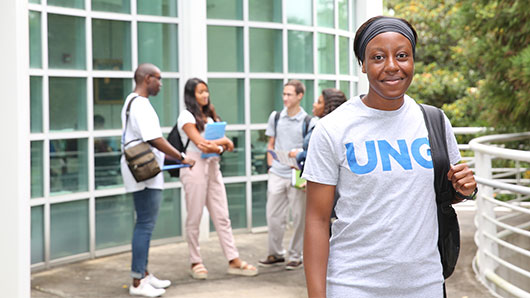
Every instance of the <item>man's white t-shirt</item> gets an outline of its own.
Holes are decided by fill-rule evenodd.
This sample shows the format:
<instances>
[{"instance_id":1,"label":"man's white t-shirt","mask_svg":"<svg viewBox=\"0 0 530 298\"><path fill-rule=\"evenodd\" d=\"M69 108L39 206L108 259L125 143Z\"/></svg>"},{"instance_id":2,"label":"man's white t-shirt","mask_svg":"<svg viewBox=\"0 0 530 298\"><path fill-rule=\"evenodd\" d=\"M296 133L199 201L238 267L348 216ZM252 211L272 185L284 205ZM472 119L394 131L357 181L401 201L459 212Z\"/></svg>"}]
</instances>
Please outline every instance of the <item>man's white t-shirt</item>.
<instances>
[{"instance_id":1,"label":"man's white t-shirt","mask_svg":"<svg viewBox=\"0 0 530 298\"><path fill-rule=\"evenodd\" d=\"M125 129L126 115L126 110L130 101L136 96L130 108L129 118L125 133L125 137L122 146L133 140L139 139L140 141L131 142L127 147L135 145L142 141L146 142L163 136L162 135L158 117L148 98L142 97L135 93L131 93L126 99L121 112L122 128ZM126 163L124 155L121 156L121 171L125 188L127 192L133 192L143 190L144 188L163 189L163 174L161 173L150 179L140 182L136 182ZM165 154L153 147L151 148L160 167L163 167Z\"/></svg>"},{"instance_id":2,"label":"man's white t-shirt","mask_svg":"<svg viewBox=\"0 0 530 298\"><path fill-rule=\"evenodd\" d=\"M394 111L383 111L368 107L357 97L347 102L319 121L311 137L303 177L310 181L336 186L339 198L335 209L338 219L333 225L327 272L327 297L418 297L443 297L443 274L437 245L438 233L433 171L427 132L422 112L414 100L406 95L403 106ZM446 136L450 161L453 165L461 159L450 121L446 118Z\"/></svg>"},{"instance_id":3,"label":"man's white t-shirt","mask_svg":"<svg viewBox=\"0 0 530 298\"><path fill-rule=\"evenodd\" d=\"M186 144L189 138L183 129L183 126L188 123L196 124L196 120L194 116L190 111L186 110L185 110L180 113L180 114L177 121L177 126L183 145L186 146ZM191 140L190 141L186 150L187 151L198 152L202 152ZM208 116L207 121L207 123L212 123L214 122L212 118ZM205 131L204 130L200 133L204 138L204 135Z\"/></svg>"}]
</instances>

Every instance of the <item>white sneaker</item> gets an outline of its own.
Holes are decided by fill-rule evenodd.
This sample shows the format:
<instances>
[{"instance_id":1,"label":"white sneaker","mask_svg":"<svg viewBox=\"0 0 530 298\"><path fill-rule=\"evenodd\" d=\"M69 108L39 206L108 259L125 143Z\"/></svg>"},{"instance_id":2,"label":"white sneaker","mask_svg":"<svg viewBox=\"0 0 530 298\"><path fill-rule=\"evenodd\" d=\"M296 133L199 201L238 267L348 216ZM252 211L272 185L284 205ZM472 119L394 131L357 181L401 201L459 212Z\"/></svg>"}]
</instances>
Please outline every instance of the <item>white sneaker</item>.
<instances>
[{"instance_id":1,"label":"white sneaker","mask_svg":"<svg viewBox=\"0 0 530 298\"><path fill-rule=\"evenodd\" d=\"M156 277L151 273L150 274L145 277L145 278L149 283L152 286L157 289L161 289L169 287L171 285L171 281L167 280L161 280Z\"/></svg>"},{"instance_id":2,"label":"white sneaker","mask_svg":"<svg viewBox=\"0 0 530 298\"><path fill-rule=\"evenodd\" d=\"M157 289L152 286L147 279L148 278L143 278L145 279L140 280L140 283L138 287L134 287L132 284L129 288L129 294L131 295L135 295L149 297L157 297L162 295L166 292L165 291L164 289Z\"/></svg>"}]
</instances>

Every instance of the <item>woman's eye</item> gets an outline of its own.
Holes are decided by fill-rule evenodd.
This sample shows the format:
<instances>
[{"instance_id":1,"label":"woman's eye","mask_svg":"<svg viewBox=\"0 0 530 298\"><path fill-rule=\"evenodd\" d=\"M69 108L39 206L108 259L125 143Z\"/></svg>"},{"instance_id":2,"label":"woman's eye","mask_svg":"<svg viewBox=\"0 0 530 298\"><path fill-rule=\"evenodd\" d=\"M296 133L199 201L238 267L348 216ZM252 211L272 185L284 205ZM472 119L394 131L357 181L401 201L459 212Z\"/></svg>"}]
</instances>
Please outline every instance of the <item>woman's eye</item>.
<instances>
[{"instance_id":1,"label":"woman's eye","mask_svg":"<svg viewBox=\"0 0 530 298\"><path fill-rule=\"evenodd\" d=\"M409 56L405 53L401 53L397 55L397 58L405 58Z\"/></svg>"},{"instance_id":2,"label":"woman's eye","mask_svg":"<svg viewBox=\"0 0 530 298\"><path fill-rule=\"evenodd\" d=\"M372 58L375 60L382 60L383 58L383 56L381 55L376 55Z\"/></svg>"}]
</instances>

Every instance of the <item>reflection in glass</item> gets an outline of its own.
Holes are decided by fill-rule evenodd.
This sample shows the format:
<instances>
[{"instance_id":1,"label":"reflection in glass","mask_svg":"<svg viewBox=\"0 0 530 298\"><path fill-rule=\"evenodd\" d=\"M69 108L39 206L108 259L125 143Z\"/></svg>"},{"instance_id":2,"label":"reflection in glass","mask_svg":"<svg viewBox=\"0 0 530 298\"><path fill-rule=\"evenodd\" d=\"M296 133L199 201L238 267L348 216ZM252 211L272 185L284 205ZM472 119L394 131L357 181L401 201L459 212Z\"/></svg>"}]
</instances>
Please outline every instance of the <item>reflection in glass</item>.
<instances>
[{"instance_id":1,"label":"reflection in glass","mask_svg":"<svg viewBox=\"0 0 530 298\"><path fill-rule=\"evenodd\" d=\"M282 4L281 0L272 0L268 1L258 0L249 0L249 19L252 21L275 22L281 22L282 14Z\"/></svg>"},{"instance_id":2,"label":"reflection in glass","mask_svg":"<svg viewBox=\"0 0 530 298\"><path fill-rule=\"evenodd\" d=\"M334 26L334 0L317 0L316 6L317 12L317 25L321 27L326 27L333 28Z\"/></svg>"},{"instance_id":3,"label":"reflection in glass","mask_svg":"<svg viewBox=\"0 0 530 298\"><path fill-rule=\"evenodd\" d=\"M61 131L87 130L86 94L86 78L53 77L49 77L49 126L52 131Z\"/></svg>"},{"instance_id":4,"label":"reflection in glass","mask_svg":"<svg viewBox=\"0 0 530 298\"><path fill-rule=\"evenodd\" d=\"M349 30L348 22L349 2L348 0L338 0L338 21L339 29L348 30Z\"/></svg>"},{"instance_id":5,"label":"reflection in glass","mask_svg":"<svg viewBox=\"0 0 530 298\"><path fill-rule=\"evenodd\" d=\"M150 102L158 116L161 126L172 127L176 124L179 113L179 102L178 83L178 79L171 78L162 79L163 86L157 96L150 96Z\"/></svg>"},{"instance_id":6,"label":"reflection in glass","mask_svg":"<svg viewBox=\"0 0 530 298\"><path fill-rule=\"evenodd\" d=\"M335 81L329 80L319 80L318 83L318 94L320 95L322 91L323 90L329 88L336 88L336 86Z\"/></svg>"},{"instance_id":7,"label":"reflection in glass","mask_svg":"<svg viewBox=\"0 0 530 298\"><path fill-rule=\"evenodd\" d=\"M121 110L125 99L132 90L132 83L131 79L113 78L94 78L93 83L94 105L93 109L94 117L94 130L115 129L121 129Z\"/></svg>"},{"instance_id":8,"label":"reflection in glass","mask_svg":"<svg viewBox=\"0 0 530 298\"><path fill-rule=\"evenodd\" d=\"M130 22L115 21L96 19L92 19L92 35L93 43L92 47L93 55L93 68L96 70L131 70L131 33Z\"/></svg>"},{"instance_id":9,"label":"reflection in glass","mask_svg":"<svg viewBox=\"0 0 530 298\"><path fill-rule=\"evenodd\" d=\"M42 68L42 58L41 27L41 13L29 10L29 45L30 67L33 68Z\"/></svg>"},{"instance_id":10,"label":"reflection in glass","mask_svg":"<svg viewBox=\"0 0 530 298\"><path fill-rule=\"evenodd\" d=\"M340 81L339 84L339 89L345 93L347 99L351 98L350 97L350 82L348 81Z\"/></svg>"},{"instance_id":11,"label":"reflection in glass","mask_svg":"<svg viewBox=\"0 0 530 298\"><path fill-rule=\"evenodd\" d=\"M31 208L31 264L39 263L44 261L44 206L36 206Z\"/></svg>"},{"instance_id":12,"label":"reflection in glass","mask_svg":"<svg viewBox=\"0 0 530 298\"><path fill-rule=\"evenodd\" d=\"M62 140L50 140L50 191L52 195L74 192L88 191L88 156L87 139L64 139Z\"/></svg>"},{"instance_id":13,"label":"reflection in glass","mask_svg":"<svg viewBox=\"0 0 530 298\"><path fill-rule=\"evenodd\" d=\"M53 14L48 14L48 62L50 68L65 69L86 69L85 38L85 19L81 17L68 16Z\"/></svg>"},{"instance_id":14,"label":"reflection in glass","mask_svg":"<svg viewBox=\"0 0 530 298\"><path fill-rule=\"evenodd\" d=\"M293 24L298 24L311 26L313 24L312 19L312 6L313 0L292 0L288 1L285 1L285 7L286 11L285 12L287 16L287 22Z\"/></svg>"},{"instance_id":15,"label":"reflection in glass","mask_svg":"<svg viewBox=\"0 0 530 298\"><path fill-rule=\"evenodd\" d=\"M319 33L316 35L318 36L317 45L319 68L319 73L326 74L335 74L335 50L334 35Z\"/></svg>"},{"instance_id":16,"label":"reflection in glass","mask_svg":"<svg viewBox=\"0 0 530 298\"><path fill-rule=\"evenodd\" d=\"M282 98L283 88L283 80L253 79L252 79L250 83L251 119L251 123L267 123L270 113L275 110L277 111L283 109L283 102Z\"/></svg>"},{"instance_id":17,"label":"reflection in glass","mask_svg":"<svg viewBox=\"0 0 530 298\"><path fill-rule=\"evenodd\" d=\"M40 197L44 197L44 167L43 163L44 157L43 141L32 141L31 144L31 159L30 164L31 162L31 198Z\"/></svg>"},{"instance_id":18,"label":"reflection in glass","mask_svg":"<svg viewBox=\"0 0 530 298\"><path fill-rule=\"evenodd\" d=\"M288 67L289 73L313 73L313 32L296 31L288 30Z\"/></svg>"},{"instance_id":19,"label":"reflection in glass","mask_svg":"<svg viewBox=\"0 0 530 298\"><path fill-rule=\"evenodd\" d=\"M240 27L212 26L208 26L207 30L208 56L208 71L213 72L243 72L243 29Z\"/></svg>"},{"instance_id":20,"label":"reflection in glass","mask_svg":"<svg viewBox=\"0 0 530 298\"><path fill-rule=\"evenodd\" d=\"M152 15L160 16L177 17L178 15L178 9L177 0L137 0L137 14Z\"/></svg>"},{"instance_id":21,"label":"reflection in glass","mask_svg":"<svg viewBox=\"0 0 530 298\"><path fill-rule=\"evenodd\" d=\"M220 164L221 170L223 177L238 176L245 176L245 131L227 131L225 136L231 139L234 144L234 152L224 152L222 156Z\"/></svg>"},{"instance_id":22,"label":"reflection in glass","mask_svg":"<svg viewBox=\"0 0 530 298\"><path fill-rule=\"evenodd\" d=\"M232 229L238 229L247 227L246 216L246 183L231 183L229 184L225 184L227 194L229 214ZM211 219L210 220L210 231L214 231L216 230Z\"/></svg>"},{"instance_id":23,"label":"reflection in glass","mask_svg":"<svg viewBox=\"0 0 530 298\"><path fill-rule=\"evenodd\" d=\"M160 207L157 223L153 232L152 239L159 239L164 238L182 236L181 217L181 205L180 188L164 189L163 191L162 196L162 201Z\"/></svg>"},{"instance_id":24,"label":"reflection in glass","mask_svg":"<svg viewBox=\"0 0 530 298\"><path fill-rule=\"evenodd\" d=\"M96 198L95 208L96 224L96 249L101 249L123 245L130 245L132 238L132 232L134 225L134 202L131 193L120 195Z\"/></svg>"},{"instance_id":25,"label":"reflection in glass","mask_svg":"<svg viewBox=\"0 0 530 298\"><path fill-rule=\"evenodd\" d=\"M149 62L155 65L163 71L170 71L174 72L178 71L178 28L177 24L148 23L149 22L138 22L138 64Z\"/></svg>"},{"instance_id":26,"label":"reflection in glass","mask_svg":"<svg viewBox=\"0 0 530 298\"><path fill-rule=\"evenodd\" d=\"M55 259L81 253L88 252L89 248L89 239L88 200L79 200L71 202L52 204L50 208L50 258Z\"/></svg>"},{"instance_id":27,"label":"reflection in glass","mask_svg":"<svg viewBox=\"0 0 530 298\"><path fill-rule=\"evenodd\" d=\"M92 0L92 5L91 3L92 10L97 11L106 11L111 12L126 13L130 13L130 0Z\"/></svg>"},{"instance_id":28,"label":"reflection in glass","mask_svg":"<svg viewBox=\"0 0 530 298\"><path fill-rule=\"evenodd\" d=\"M96 189L121 186L123 183L120 167L121 148L120 146L121 138L119 135L114 137L98 137L94 138L94 153L95 175L95 185Z\"/></svg>"},{"instance_id":29,"label":"reflection in glass","mask_svg":"<svg viewBox=\"0 0 530 298\"><path fill-rule=\"evenodd\" d=\"M282 31L273 29L250 28L250 45L249 43L250 51L250 72L282 72Z\"/></svg>"},{"instance_id":30,"label":"reflection in glass","mask_svg":"<svg viewBox=\"0 0 530 298\"><path fill-rule=\"evenodd\" d=\"M342 74L349 74L350 57L349 50L349 38L340 36L339 39L339 73Z\"/></svg>"},{"instance_id":31,"label":"reflection in glass","mask_svg":"<svg viewBox=\"0 0 530 298\"><path fill-rule=\"evenodd\" d=\"M261 181L257 182L252 182L252 227L260 227L267 226L266 215L267 188L267 181Z\"/></svg>"},{"instance_id":32,"label":"reflection in glass","mask_svg":"<svg viewBox=\"0 0 530 298\"><path fill-rule=\"evenodd\" d=\"M244 79L216 79L212 78L208 80L208 86L210 93L210 98L212 103L215 107L217 113L223 121L225 121L229 124L243 124L245 120L244 89Z\"/></svg>"},{"instance_id":33,"label":"reflection in glass","mask_svg":"<svg viewBox=\"0 0 530 298\"><path fill-rule=\"evenodd\" d=\"M84 6L85 0L47 0L47 4L50 5L62 7L77 8L84 9Z\"/></svg>"},{"instance_id":34,"label":"reflection in glass","mask_svg":"<svg viewBox=\"0 0 530 298\"><path fill-rule=\"evenodd\" d=\"M251 171L252 175L267 174L267 167L266 152L267 148L268 138L265 134L265 130L251 130Z\"/></svg>"},{"instance_id":35,"label":"reflection in glass","mask_svg":"<svg viewBox=\"0 0 530 298\"><path fill-rule=\"evenodd\" d=\"M31 76L30 79L30 131L33 133L38 133L43 131L42 98L42 77Z\"/></svg>"},{"instance_id":36,"label":"reflection in glass","mask_svg":"<svg viewBox=\"0 0 530 298\"><path fill-rule=\"evenodd\" d=\"M207 18L212 19L219 19L242 20L243 18L243 11L242 13L243 7L242 0L207 0Z\"/></svg>"}]
</instances>

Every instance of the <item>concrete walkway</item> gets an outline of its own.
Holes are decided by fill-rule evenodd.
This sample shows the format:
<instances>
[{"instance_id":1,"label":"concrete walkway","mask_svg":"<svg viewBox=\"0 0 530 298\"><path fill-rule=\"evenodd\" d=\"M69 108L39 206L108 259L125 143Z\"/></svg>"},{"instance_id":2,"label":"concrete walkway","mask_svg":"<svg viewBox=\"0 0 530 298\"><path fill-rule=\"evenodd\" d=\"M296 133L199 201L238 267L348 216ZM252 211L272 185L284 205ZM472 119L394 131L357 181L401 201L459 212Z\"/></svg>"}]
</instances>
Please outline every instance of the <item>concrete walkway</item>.
<instances>
[{"instance_id":1,"label":"concrete walkway","mask_svg":"<svg viewBox=\"0 0 530 298\"><path fill-rule=\"evenodd\" d=\"M226 298L251 297L284 298L307 297L303 270L287 271L282 267L260 268L260 274L256 277L236 277L226 274L227 263L222 254L217 237L211 237L208 241L201 243L201 250L205 264L209 271L209 279L204 281L193 280L188 274L188 255L186 242L152 247L150 253L150 270L160 278L169 279L173 282L163 297L169 298L176 297L199 298L203 297ZM115 255L63 266L32 274L32 286L31 295L35 298L82 297L128 297L128 287L130 283L129 270L131 256L130 252ZM493 297L475 278L471 265L476 248L473 241L473 217L474 211L458 210L461 228L462 250L456 271L447 281L448 297L469 298L484 298ZM234 236L242 258L257 266L257 260L266 256L267 246L267 233L239 234Z\"/></svg>"}]
</instances>

